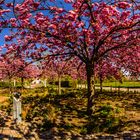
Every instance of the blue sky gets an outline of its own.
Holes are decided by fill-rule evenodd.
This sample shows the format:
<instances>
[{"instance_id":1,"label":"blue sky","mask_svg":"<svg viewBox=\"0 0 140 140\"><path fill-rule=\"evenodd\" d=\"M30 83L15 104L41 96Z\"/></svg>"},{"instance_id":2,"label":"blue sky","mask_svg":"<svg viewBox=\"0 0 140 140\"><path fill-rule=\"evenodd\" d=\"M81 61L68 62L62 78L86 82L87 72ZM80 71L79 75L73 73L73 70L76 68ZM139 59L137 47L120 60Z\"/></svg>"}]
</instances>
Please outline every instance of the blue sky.
<instances>
[{"instance_id":1,"label":"blue sky","mask_svg":"<svg viewBox=\"0 0 140 140\"><path fill-rule=\"evenodd\" d=\"M3 29L3 30L0 34L0 46L3 46L5 42L4 40L4 36L9 34L9 29ZM71 8L70 4L65 5L67 4L63 4L63 1L61 0L57 0L56 4L61 7L62 7L62 3L64 7L68 10L72 9L72 6ZM13 1L14 0L5 0L5 3L9 3ZM22 2L24 0L16 0L16 3ZM51 5L56 5L52 3L51 3ZM9 15L12 16L12 15L13 14ZM44 11L43 13L45 13ZM4 8L5 8L5 7L4 6Z\"/></svg>"},{"instance_id":2,"label":"blue sky","mask_svg":"<svg viewBox=\"0 0 140 140\"><path fill-rule=\"evenodd\" d=\"M4 38L4 36L9 34L9 30L8 29L4 29L0 34L0 46L1 46L5 43Z\"/></svg>"},{"instance_id":3,"label":"blue sky","mask_svg":"<svg viewBox=\"0 0 140 140\"><path fill-rule=\"evenodd\" d=\"M68 10L72 9L71 5L69 4L64 4L64 0L55 0L58 1L54 4L55 3L51 3L51 5L55 5L55 4L61 7L63 6L66 7L64 8ZM5 43L4 38L5 35L9 34L9 30L8 29L4 29L0 34L0 46L1 46ZM6 3L12 2L14 0L5 0ZM22 2L24 0L16 0L16 3ZM47 12L42 12L45 14L47 14ZM94 0L97 1L99 0ZM11 15L12 17L12 14Z\"/></svg>"}]
</instances>

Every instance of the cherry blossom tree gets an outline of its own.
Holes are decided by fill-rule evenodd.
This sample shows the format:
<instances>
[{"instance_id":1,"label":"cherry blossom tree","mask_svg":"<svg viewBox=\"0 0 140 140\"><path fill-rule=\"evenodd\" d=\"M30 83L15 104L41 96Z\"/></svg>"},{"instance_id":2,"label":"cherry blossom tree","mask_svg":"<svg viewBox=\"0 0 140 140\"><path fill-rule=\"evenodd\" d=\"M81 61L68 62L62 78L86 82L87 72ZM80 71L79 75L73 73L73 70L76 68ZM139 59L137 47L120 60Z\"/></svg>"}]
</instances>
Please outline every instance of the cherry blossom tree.
<instances>
[{"instance_id":1,"label":"cherry blossom tree","mask_svg":"<svg viewBox=\"0 0 140 140\"><path fill-rule=\"evenodd\" d=\"M37 65L32 65L34 64L27 65L25 61L21 59L17 58L17 59L12 60L10 56L10 58L6 57L5 57L2 59L1 60L0 66L1 68L0 72L2 77L0 78L4 79L8 78L9 80L9 86L11 83L12 78L21 78L21 84L23 89L24 79L30 78L34 78L40 75L41 73L42 72L38 69Z\"/></svg>"},{"instance_id":2,"label":"cherry blossom tree","mask_svg":"<svg viewBox=\"0 0 140 140\"><path fill-rule=\"evenodd\" d=\"M119 56L119 60L121 60L117 62L120 63L121 61L121 68L122 68L125 75L126 75L127 72L127 75L131 76L135 79L138 79L140 76L140 61L139 63L140 57L140 51L139 47L134 47L136 48L129 49L128 48L127 53L125 49L123 51L125 52L123 56L121 55Z\"/></svg>"},{"instance_id":3,"label":"cherry blossom tree","mask_svg":"<svg viewBox=\"0 0 140 140\"><path fill-rule=\"evenodd\" d=\"M122 74L123 72L121 71L121 67L118 67L117 62L113 64L109 61L110 59L111 58L107 59L109 58L105 58L102 60L99 61L101 62L97 63L99 64L95 66L95 76L99 79L100 87L100 93L102 93L102 86L104 79L106 79L110 77L113 77L117 80L121 82L122 82Z\"/></svg>"},{"instance_id":4,"label":"cherry blossom tree","mask_svg":"<svg viewBox=\"0 0 140 140\"><path fill-rule=\"evenodd\" d=\"M73 63L72 60L66 61L62 61L59 59L53 59L55 60L51 59L49 63L47 61L47 65L46 62L42 62L42 66L44 66L43 70L44 68L43 74L45 71L45 75L49 76L50 77L54 77L56 78L57 76L58 80L58 94L61 94L61 79L66 75L71 75L74 71Z\"/></svg>"},{"instance_id":5,"label":"cherry blossom tree","mask_svg":"<svg viewBox=\"0 0 140 140\"><path fill-rule=\"evenodd\" d=\"M85 63L88 88L87 99L88 97L87 110L88 114L91 116L94 110L93 104L94 105L95 98L94 100L95 91L95 68L96 64L98 64L100 60L107 56L113 64L118 58L118 56L124 56L128 50L133 50L133 48L137 48L139 51L139 40L140 42L139 28L140 22L139 5L137 0L135 1L128 0L124 1L114 0L102 0L98 1L88 0L65 0L59 4L56 0L41 1L25 0L21 3L14 0L12 3L4 3L4 1L0 3L2 7L0 11L1 18L0 23L0 28L11 28L13 33L4 37L7 41L11 41L16 39L19 44L23 44L18 47L26 46L20 49L23 50L28 49L27 54L36 59L42 59L51 56L60 56L65 59L73 56L78 58L81 63ZM10 19L7 15L13 15ZM38 48L37 43L39 46Z\"/></svg>"},{"instance_id":6,"label":"cherry blossom tree","mask_svg":"<svg viewBox=\"0 0 140 140\"><path fill-rule=\"evenodd\" d=\"M27 79L39 77L42 72L42 71L39 70L38 66L30 64L31 65L29 65L24 68L22 69L24 70L19 71L21 72L16 73L16 77L22 78L21 79L21 85L23 89L24 85L24 79Z\"/></svg>"}]
</instances>

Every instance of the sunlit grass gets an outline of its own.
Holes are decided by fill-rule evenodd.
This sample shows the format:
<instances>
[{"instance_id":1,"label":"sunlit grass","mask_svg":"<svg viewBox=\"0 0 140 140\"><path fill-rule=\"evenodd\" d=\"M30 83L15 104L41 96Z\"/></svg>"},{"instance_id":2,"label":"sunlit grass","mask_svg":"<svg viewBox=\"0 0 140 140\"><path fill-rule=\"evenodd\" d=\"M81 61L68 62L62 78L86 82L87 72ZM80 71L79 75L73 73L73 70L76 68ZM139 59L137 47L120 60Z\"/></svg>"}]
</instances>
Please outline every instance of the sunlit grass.
<instances>
[{"instance_id":1,"label":"sunlit grass","mask_svg":"<svg viewBox=\"0 0 140 140\"><path fill-rule=\"evenodd\" d=\"M122 82L124 83L116 82L107 82L105 83L104 81L103 86L107 86L111 87L109 86L116 87L127 87L140 88L140 82ZM98 86L99 86L99 84L95 84Z\"/></svg>"}]
</instances>

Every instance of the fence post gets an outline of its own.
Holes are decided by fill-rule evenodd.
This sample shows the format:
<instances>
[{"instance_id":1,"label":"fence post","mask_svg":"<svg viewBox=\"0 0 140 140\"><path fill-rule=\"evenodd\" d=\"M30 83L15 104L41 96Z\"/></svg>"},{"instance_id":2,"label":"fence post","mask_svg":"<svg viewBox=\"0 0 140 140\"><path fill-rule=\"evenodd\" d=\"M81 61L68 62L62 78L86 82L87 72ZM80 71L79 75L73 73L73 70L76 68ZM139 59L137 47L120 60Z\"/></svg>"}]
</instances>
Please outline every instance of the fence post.
<instances>
[{"instance_id":1,"label":"fence post","mask_svg":"<svg viewBox=\"0 0 140 140\"><path fill-rule=\"evenodd\" d=\"M112 93L112 86L110 86L110 90Z\"/></svg>"},{"instance_id":2,"label":"fence post","mask_svg":"<svg viewBox=\"0 0 140 140\"><path fill-rule=\"evenodd\" d=\"M129 94L129 87L127 87L127 90Z\"/></svg>"},{"instance_id":3,"label":"fence post","mask_svg":"<svg viewBox=\"0 0 140 140\"><path fill-rule=\"evenodd\" d=\"M120 93L120 87L118 85L118 93Z\"/></svg>"}]
</instances>

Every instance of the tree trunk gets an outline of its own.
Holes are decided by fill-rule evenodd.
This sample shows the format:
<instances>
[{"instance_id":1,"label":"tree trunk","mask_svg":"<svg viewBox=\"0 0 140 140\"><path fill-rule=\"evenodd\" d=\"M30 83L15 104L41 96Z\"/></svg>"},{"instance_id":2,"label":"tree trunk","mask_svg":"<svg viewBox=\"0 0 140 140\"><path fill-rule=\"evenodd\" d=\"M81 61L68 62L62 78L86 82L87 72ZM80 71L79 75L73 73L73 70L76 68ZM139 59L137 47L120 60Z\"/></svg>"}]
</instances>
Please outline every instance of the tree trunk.
<instances>
[{"instance_id":1,"label":"tree trunk","mask_svg":"<svg viewBox=\"0 0 140 140\"><path fill-rule=\"evenodd\" d=\"M82 85L81 80L79 85L80 89L82 89Z\"/></svg>"},{"instance_id":2,"label":"tree trunk","mask_svg":"<svg viewBox=\"0 0 140 140\"><path fill-rule=\"evenodd\" d=\"M100 78L99 76L100 82L100 93L102 93L102 86L103 80L101 72L100 74Z\"/></svg>"},{"instance_id":3,"label":"tree trunk","mask_svg":"<svg viewBox=\"0 0 140 140\"><path fill-rule=\"evenodd\" d=\"M16 86L16 80L14 78L14 89Z\"/></svg>"},{"instance_id":4,"label":"tree trunk","mask_svg":"<svg viewBox=\"0 0 140 140\"><path fill-rule=\"evenodd\" d=\"M25 78L21 77L21 87L23 91L24 83L24 79Z\"/></svg>"},{"instance_id":5,"label":"tree trunk","mask_svg":"<svg viewBox=\"0 0 140 140\"><path fill-rule=\"evenodd\" d=\"M87 89L87 83L85 81L85 89Z\"/></svg>"},{"instance_id":6,"label":"tree trunk","mask_svg":"<svg viewBox=\"0 0 140 140\"><path fill-rule=\"evenodd\" d=\"M44 82L44 87L47 87L47 79L45 79Z\"/></svg>"},{"instance_id":7,"label":"tree trunk","mask_svg":"<svg viewBox=\"0 0 140 140\"><path fill-rule=\"evenodd\" d=\"M12 87L11 82L11 78L9 76L9 89L10 95L12 92Z\"/></svg>"},{"instance_id":8,"label":"tree trunk","mask_svg":"<svg viewBox=\"0 0 140 140\"><path fill-rule=\"evenodd\" d=\"M87 92L88 90L87 96L88 100L87 107L87 112L90 117L93 113L94 111L94 99L95 91L94 76L94 65L90 64L91 65L87 64L86 66L87 80Z\"/></svg>"},{"instance_id":9,"label":"tree trunk","mask_svg":"<svg viewBox=\"0 0 140 140\"><path fill-rule=\"evenodd\" d=\"M58 76L58 94L61 95L61 76Z\"/></svg>"}]
</instances>

